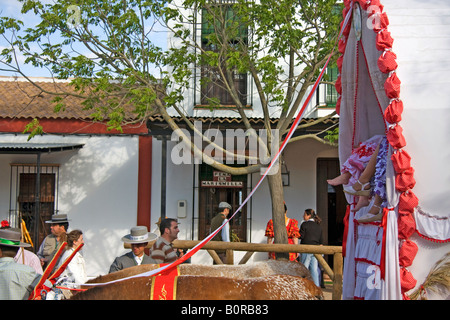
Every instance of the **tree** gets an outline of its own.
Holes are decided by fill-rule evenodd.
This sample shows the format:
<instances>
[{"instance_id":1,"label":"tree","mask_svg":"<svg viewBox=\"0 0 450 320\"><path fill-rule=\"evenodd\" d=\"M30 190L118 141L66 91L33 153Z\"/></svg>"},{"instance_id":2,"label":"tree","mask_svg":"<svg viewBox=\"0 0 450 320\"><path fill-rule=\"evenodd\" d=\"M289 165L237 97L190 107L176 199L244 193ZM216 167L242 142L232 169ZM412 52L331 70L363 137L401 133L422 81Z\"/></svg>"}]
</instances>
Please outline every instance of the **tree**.
<instances>
[{"instance_id":1,"label":"tree","mask_svg":"<svg viewBox=\"0 0 450 320\"><path fill-rule=\"evenodd\" d=\"M120 129L127 119L125 115L131 105L136 121L144 121L150 114L159 113L174 131L180 129L171 116L178 115L184 119L187 127L196 130L182 109L185 90L191 89L194 66L206 66L207 77L203 77L201 85L205 87L211 79L227 93L248 131L254 133L246 112L245 99L233 81L237 73L247 75L255 85L265 125L268 133L266 155L272 158L271 146L280 144L300 107L302 100L324 64L336 40L341 15L335 0L272 0L259 2L247 0L224 1L220 0L108 0L85 0L74 6L73 0L64 0L45 5L39 1L19 0L22 4L22 13L33 12L40 17L40 22L33 28L22 30L23 22L3 16L0 21L0 33L8 45L1 53L1 69L27 77L20 67L17 56L19 52L26 58L25 63L48 69L56 79L70 79L72 90L53 92L56 111L65 108L64 99L70 95L83 99L82 107L91 111L97 120L108 119L109 128ZM271 197L276 243L288 243L284 225L283 190L280 170L267 176ZM207 155L180 132L182 138L189 143L193 153L215 168L233 174L245 174L260 171L262 162L238 168L226 165ZM165 49L154 44L153 37L157 27L170 32L176 45ZM198 12L202 12L202 23L210 31L199 41L192 31L192 25L197 22ZM210 108L217 108L221 101L213 96L205 97ZM277 110L279 120L274 128L269 121L272 110ZM277 137L270 135L270 128L280 133ZM33 128L39 131L39 126L33 123Z\"/></svg>"}]
</instances>

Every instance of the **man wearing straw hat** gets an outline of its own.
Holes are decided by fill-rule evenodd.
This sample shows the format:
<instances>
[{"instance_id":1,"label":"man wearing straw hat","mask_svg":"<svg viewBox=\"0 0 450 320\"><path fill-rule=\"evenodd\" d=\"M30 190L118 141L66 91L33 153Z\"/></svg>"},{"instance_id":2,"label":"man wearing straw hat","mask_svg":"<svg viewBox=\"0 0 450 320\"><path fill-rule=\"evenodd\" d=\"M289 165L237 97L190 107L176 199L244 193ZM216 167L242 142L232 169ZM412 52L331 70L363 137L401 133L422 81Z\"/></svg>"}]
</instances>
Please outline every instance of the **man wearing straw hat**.
<instances>
[{"instance_id":1,"label":"man wearing straw hat","mask_svg":"<svg viewBox=\"0 0 450 320\"><path fill-rule=\"evenodd\" d=\"M149 232L148 231L146 226L139 226L131 228L130 233L122 238L122 241L125 243L131 244L131 251L121 256L116 258L110 267L109 273L115 272L120 270L138 265L145 264L152 264L156 263L155 261L144 253L144 251L149 241L155 240L157 237L157 235Z\"/></svg>"},{"instance_id":2,"label":"man wearing straw hat","mask_svg":"<svg viewBox=\"0 0 450 320\"><path fill-rule=\"evenodd\" d=\"M21 236L21 232L14 229L0 229L0 300L26 300L39 280L41 275L36 273L34 269L27 265L17 263L14 259L20 247L29 247L32 245L20 242ZM51 283L46 283L47 286L51 287Z\"/></svg>"}]
</instances>

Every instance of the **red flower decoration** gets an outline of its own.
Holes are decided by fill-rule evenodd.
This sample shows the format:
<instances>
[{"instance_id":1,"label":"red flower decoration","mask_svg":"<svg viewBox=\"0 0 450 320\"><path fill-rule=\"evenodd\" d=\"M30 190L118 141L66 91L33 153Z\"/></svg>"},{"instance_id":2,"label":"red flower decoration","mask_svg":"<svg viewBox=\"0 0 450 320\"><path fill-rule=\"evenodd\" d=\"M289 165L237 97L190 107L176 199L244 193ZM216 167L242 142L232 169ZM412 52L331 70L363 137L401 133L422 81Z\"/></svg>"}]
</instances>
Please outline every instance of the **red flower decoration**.
<instances>
[{"instance_id":1,"label":"red flower decoration","mask_svg":"<svg viewBox=\"0 0 450 320\"><path fill-rule=\"evenodd\" d=\"M7 220L3 220L2 222L1 220L1 228L10 227L9 222Z\"/></svg>"}]
</instances>

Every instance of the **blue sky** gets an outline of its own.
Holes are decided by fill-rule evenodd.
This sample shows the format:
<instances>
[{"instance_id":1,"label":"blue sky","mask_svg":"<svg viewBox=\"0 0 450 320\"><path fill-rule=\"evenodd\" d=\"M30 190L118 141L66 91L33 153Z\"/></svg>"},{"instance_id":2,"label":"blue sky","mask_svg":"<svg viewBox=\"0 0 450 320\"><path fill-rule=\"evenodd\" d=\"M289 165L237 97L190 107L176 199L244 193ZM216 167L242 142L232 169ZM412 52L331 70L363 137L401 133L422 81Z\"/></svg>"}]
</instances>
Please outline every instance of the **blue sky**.
<instances>
[{"instance_id":1,"label":"blue sky","mask_svg":"<svg viewBox=\"0 0 450 320\"><path fill-rule=\"evenodd\" d=\"M21 4L16 0L0 0L0 16L5 17L11 17L22 20L24 23L24 30L26 26L31 26L36 23L37 23L38 19L33 13L21 14ZM27 66L23 64L24 58L19 54L18 57L22 68L28 72L26 73L31 75L29 76L43 76L43 70ZM0 36L0 51L9 45L4 38ZM0 76L13 76L12 72L0 71Z\"/></svg>"},{"instance_id":2,"label":"blue sky","mask_svg":"<svg viewBox=\"0 0 450 320\"><path fill-rule=\"evenodd\" d=\"M32 13L22 14L21 11L22 4L15 0L0 0L0 16L5 17L12 17L20 20L24 22L23 30L28 27L32 27L39 22L39 18ZM24 58L19 52L17 55L21 70L28 76L37 77L49 77L52 75L45 69L32 67L24 64ZM165 48L167 40L166 39L165 32L157 32L152 35L152 40L158 45ZM0 35L0 51L9 46L6 40ZM0 76L19 76L21 75L5 71L0 70ZM88 50L81 47L78 47L79 52L88 56L89 57ZM51 0L45 0L41 2L48 3L54 2ZM57 37L51 41L58 41ZM0 64L0 68L5 67ZM30 48L33 49L33 44Z\"/></svg>"}]
</instances>

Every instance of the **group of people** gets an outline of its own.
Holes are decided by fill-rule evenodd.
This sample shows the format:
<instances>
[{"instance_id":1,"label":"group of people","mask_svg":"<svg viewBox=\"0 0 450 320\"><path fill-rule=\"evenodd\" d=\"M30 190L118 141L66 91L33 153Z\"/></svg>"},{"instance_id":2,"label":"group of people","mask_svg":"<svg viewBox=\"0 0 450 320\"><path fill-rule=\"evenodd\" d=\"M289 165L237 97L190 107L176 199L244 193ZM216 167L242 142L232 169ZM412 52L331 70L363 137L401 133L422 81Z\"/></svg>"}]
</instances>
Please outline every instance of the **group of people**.
<instances>
[{"instance_id":1,"label":"group of people","mask_svg":"<svg viewBox=\"0 0 450 320\"><path fill-rule=\"evenodd\" d=\"M66 249L56 265L55 270L84 243L83 232L78 229L68 232L69 222L67 215L61 214L55 214L49 221L51 233L45 238L36 254L25 249L29 244L20 242L21 236L21 230L10 227L7 221L3 221L0 231L0 300L7 299L27 299L46 267L52 260L61 244L67 242ZM172 263L183 255L183 251L179 251L173 247L172 243L178 237L179 229L177 219L166 218L159 222L159 235L148 231L146 226L138 226L131 228L130 233L124 236L121 240L131 246L131 251L114 259L109 269L109 273L142 264L151 264ZM285 214L286 228L288 233L289 243L295 244L300 243L305 244L322 245L322 230L320 226L320 219L312 208L305 210L302 223L299 228L298 221L287 217L287 208L285 204ZM84 283L88 280L83 255L78 251L73 256L70 262L61 274L57 281L60 287L75 287ZM231 238L231 231L228 223L228 216L232 207L228 202L220 202L219 207L219 213L211 220L211 230L215 231L224 224L223 229L214 236L212 240L229 242ZM313 254L302 254L301 258L297 253L290 253L290 260L296 260L303 263L311 272L314 282L319 285L318 263ZM69 289L53 290L47 299L60 299L70 297L72 293ZM273 243L274 233L272 219L266 227L266 234L269 243ZM225 251L218 250L218 254L223 263L226 263ZM155 240L147 255L145 251L149 242ZM269 258L275 258L275 253L269 253Z\"/></svg>"},{"instance_id":2,"label":"group of people","mask_svg":"<svg viewBox=\"0 0 450 320\"><path fill-rule=\"evenodd\" d=\"M288 236L288 244L295 244L323 245L323 238L320 218L313 209L306 209L303 215L303 219L299 227L298 221L287 217L287 207L284 203L285 219L285 223ZM230 242L231 236L231 230L228 221L228 216L232 207L228 202L220 202L218 206L219 212L215 215L211 221L211 228L210 232L213 232L223 225L222 229L210 240L219 241ZM301 256L297 253L289 253L289 261L298 261L302 263L310 270L312 278L317 286L320 286L320 275L318 262L313 254L305 253L301 254ZM270 218L265 231L265 235L267 238L267 243L273 244L275 235L274 236L273 220ZM216 250L216 252L222 262L226 264L226 255L225 250ZM268 259L275 259L275 253L271 252ZM215 260L213 263L216 264Z\"/></svg>"},{"instance_id":3,"label":"group of people","mask_svg":"<svg viewBox=\"0 0 450 320\"><path fill-rule=\"evenodd\" d=\"M36 254L26 249L30 244L21 242L22 236L21 230L17 228L11 228L7 220L2 221L0 232L0 300L20 300L27 299L38 282L48 264L53 260L61 244L67 242L66 248L60 257L53 272L67 260L77 249L84 244L83 234L81 230L77 229L68 232L69 222L66 214L55 214L49 222L51 233L45 238ZM109 273L142 264L151 264L170 263L175 261L183 254L173 248L172 243L177 237L179 232L177 219L166 218L162 220L159 226L160 236L149 232L145 226L132 227L129 234L123 236L122 241L131 245L131 251L115 259L109 268ZM68 289L57 289L52 291L47 295L47 299L61 299L70 297L72 293L69 288L84 284L88 279L83 255L78 251L73 256L57 280L58 287ZM145 254L145 249L150 241L156 240L150 249L149 255ZM49 280L44 284L48 287L53 287Z\"/></svg>"},{"instance_id":4,"label":"group of people","mask_svg":"<svg viewBox=\"0 0 450 320\"><path fill-rule=\"evenodd\" d=\"M285 219L285 224L288 237L288 244L294 244L323 245L323 240L322 229L320 225L321 221L320 217L316 213L313 209L306 209L303 214L303 219L301 222L299 228L298 220L287 217L287 207L284 203ZM318 262L314 255L310 253L304 253L300 254L291 252L289 255L289 261L299 261L310 271L312 279L317 286L320 286L321 282ZM267 238L267 244L273 244L275 236L273 224L273 220L270 219L266 227L265 235ZM275 253L269 252L269 259L275 259Z\"/></svg>"},{"instance_id":5,"label":"group of people","mask_svg":"<svg viewBox=\"0 0 450 320\"><path fill-rule=\"evenodd\" d=\"M171 263L177 260L183 253L176 250L172 244L175 239L177 239L179 231L177 219L167 218L161 221L159 227L160 234L159 238L155 233L148 232L147 227L143 226L139 226L131 228L130 233L122 238L122 242L130 244L131 248L131 251L121 256L116 258L110 267L109 273L115 272L130 267L143 264L152 264ZM149 242L156 239L152 246L148 255L144 252Z\"/></svg>"}]
</instances>

